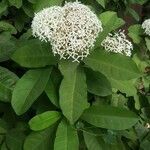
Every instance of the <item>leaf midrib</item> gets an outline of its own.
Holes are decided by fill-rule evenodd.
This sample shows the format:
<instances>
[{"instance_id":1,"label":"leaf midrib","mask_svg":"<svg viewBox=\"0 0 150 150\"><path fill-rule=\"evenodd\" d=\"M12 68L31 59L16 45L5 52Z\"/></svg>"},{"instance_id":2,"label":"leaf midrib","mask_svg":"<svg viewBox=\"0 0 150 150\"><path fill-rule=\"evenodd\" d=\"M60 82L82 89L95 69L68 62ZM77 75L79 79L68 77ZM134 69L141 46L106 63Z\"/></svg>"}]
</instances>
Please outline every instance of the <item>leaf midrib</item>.
<instances>
[{"instance_id":1,"label":"leaf midrib","mask_svg":"<svg viewBox=\"0 0 150 150\"><path fill-rule=\"evenodd\" d=\"M99 114L92 114L91 112L90 113L88 113L88 116L99 116L100 117L101 116L102 117L112 118L113 117L113 118L133 118L136 119L136 117L131 117L131 116L121 116L120 117L116 115L111 115L111 114L110 115L107 115L107 114L102 114L102 115ZM86 116L87 116L87 115ZM93 118L94 118L94 117Z\"/></svg>"},{"instance_id":2,"label":"leaf midrib","mask_svg":"<svg viewBox=\"0 0 150 150\"><path fill-rule=\"evenodd\" d=\"M72 88L71 98L72 102L71 105L72 103L71 107L72 105L71 109L72 107L71 112L71 118L72 116L71 120L74 121L73 117L74 119L73 115L74 117L74 106L75 100L74 102L75 94L76 85L77 75L77 68L76 68L74 77L73 84L74 86Z\"/></svg>"},{"instance_id":3,"label":"leaf midrib","mask_svg":"<svg viewBox=\"0 0 150 150\"><path fill-rule=\"evenodd\" d=\"M38 85L39 81L41 81L43 77L41 78L42 74L44 74L46 70L43 70L38 74L39 76L38 76L37 80L35 82L34 86L32 88L28 93L27 97L25 98L25 101L24 101L22 106L21 109L18 110L23 110L23 113L26 110L26 107L27 105L26 104L27 103L27 100L28 98L31 94L35 88ZM47 86L45 85L45 86ZM24 108L25 108L25 109ZM22 111L21 112L22 112Z\"/></svg>"},{"instance_id":4,"label":"leaf midrib","mask_svg":"<svg viewBox=\"0 0 150 150\"><path fill-rule=\"evenodd\" d=\"M40 79L41 81L40 77L41 73L40 73L36 81L35 82L35 83L31 89L28 93L27 97L23 100L26 100L24 101L22 106L20 110L24 110L26 109L26 104L28 102L26 102L28 98L29 96L30 98L30 96L33 91L34 87L36 87L39 81ZM24 109L24 108L25 108L25 109Z\"/></svg>"}]
</instances>

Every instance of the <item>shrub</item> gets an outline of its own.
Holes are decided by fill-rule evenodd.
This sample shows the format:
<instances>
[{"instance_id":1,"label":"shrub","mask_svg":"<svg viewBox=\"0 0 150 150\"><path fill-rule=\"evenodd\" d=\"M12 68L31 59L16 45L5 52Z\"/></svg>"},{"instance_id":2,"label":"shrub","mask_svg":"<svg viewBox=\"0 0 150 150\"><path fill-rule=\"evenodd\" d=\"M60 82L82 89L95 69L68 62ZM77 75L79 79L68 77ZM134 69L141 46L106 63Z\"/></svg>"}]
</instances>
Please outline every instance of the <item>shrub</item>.
<instances>
[{"instance_id":1,"label":"shrub","mask_svg":"<svg viewBox=\"0 0 150 150\"><path fill-rule=\"evenodd\" d=\"M0 3L0 15L1 19L0 24L0 78L0 146L1 150L84 150L141 150L148 150L150 145L150 85L150 21L148 11L150 2L147 0L135 1L137 0L87 0L67 2L63 0L2 0Z\"/></svg>"}]
</instances>

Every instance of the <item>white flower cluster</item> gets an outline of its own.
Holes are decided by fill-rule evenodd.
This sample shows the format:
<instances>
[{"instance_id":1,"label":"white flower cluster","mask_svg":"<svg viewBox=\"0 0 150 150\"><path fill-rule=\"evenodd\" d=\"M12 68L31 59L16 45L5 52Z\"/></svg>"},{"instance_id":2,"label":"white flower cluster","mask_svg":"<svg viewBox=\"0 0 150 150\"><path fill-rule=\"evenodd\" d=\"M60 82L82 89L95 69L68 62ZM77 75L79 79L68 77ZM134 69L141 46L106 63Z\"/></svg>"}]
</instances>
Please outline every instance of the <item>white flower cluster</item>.
<instances>
[{"instance_id":1,"label":"white flower cluster","mask_svg":"<svg viewBox=\"0 0 150 150\"><path fill-rule=\"evenodd\" d=\"M32 29L32 33L34 37L38 37L41 41L45 41L46 42L51 41L52 37L57 30L58 26L59 28L59 23L61 22L62 18L62 12L61 7L57 6L52 7L46 8L41 11L38 13L36 13L34 18L33 19L31 27Z\"/></svg>"},{"instance_id":2,"label":"white flower cluster","mask_svg":"<svg viewBox=\"0 0 150 150\"><path fill-rule=\"evenodd\" d=\"M127 39L125 34L124 31L119 30L119 31L113 34L109 33L109 35L102 41L101 46L103 46L104 47L106 51L117 53L123 54L127 56L131 56L132 52L131 54L131 50L133 50L133 46L131 42L128 40Z\"/></svg>"},{"instance_id":3,"label":"white flower cluster","mask_svg":"<svg viewBox=\"0 0 150 150\"><path fill-rule=\"evenodd\" d=\"M78 62L89 55L90 51L94 45L95 40L99 33L103 30L102 28L102 24L101 22L93 12L86 6L78 2L68 2L70 3L66 3L63 7L56 6L48 8L46 8L36 14L32 22L32 28L33 36L37 37L42 41L50 42L52 46L52 50L54 54L54 55L59 54L61 59L62 58L64 59L68 59L72 58L73 60Z\"/></svg>"},{"instance_id":4,"label":"white flower cluster","mask_svg":"<svg viewBox=\"0 0 150 150\"><path fill-rule=\"evenodd\" d=\"M146 34L150 36L150 19L148 19L144 21L142 25L142 27L145 31Z\"/></svg>"}]
</instances>

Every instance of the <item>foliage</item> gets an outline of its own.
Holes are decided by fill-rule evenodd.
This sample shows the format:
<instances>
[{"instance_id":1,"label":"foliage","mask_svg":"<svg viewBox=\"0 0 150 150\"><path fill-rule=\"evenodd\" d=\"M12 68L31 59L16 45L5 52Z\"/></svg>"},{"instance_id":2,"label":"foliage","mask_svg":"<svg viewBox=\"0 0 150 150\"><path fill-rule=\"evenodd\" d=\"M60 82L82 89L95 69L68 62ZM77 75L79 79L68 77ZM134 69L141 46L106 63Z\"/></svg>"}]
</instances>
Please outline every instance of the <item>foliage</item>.
<instances>
[{"instance_id":1,"label":"foliage","mask_svg":"<svg viewBox=\"0 0 150 150\"><path fill-rule=\"evenodd\" d=\"M66 2L63 0L1 0L0 3L0 95L0 150L84 150L148 150L150 145L150 45L150 37L146 36L141 26L142 21L149 17L149 13L139 14L133 7L139 5L143 10L150 4L149 0L82 0L82 2L90 7L94 11L102 22L104 31L97 38L93 52L85 59L80 63L71 62L70 60L59 60L58 56L53 56L50 44L42 42L32 37L31 28L31 23L34 13L46 7L57 5L62 5ZM134 49L131 58L120 54L116 54L107 52L101 47L101 43L110 32L119 30L120 28L126 29L126 33L134 45ZM131 20L131 24L127 21Z\"/></svg>"}]
</instances>

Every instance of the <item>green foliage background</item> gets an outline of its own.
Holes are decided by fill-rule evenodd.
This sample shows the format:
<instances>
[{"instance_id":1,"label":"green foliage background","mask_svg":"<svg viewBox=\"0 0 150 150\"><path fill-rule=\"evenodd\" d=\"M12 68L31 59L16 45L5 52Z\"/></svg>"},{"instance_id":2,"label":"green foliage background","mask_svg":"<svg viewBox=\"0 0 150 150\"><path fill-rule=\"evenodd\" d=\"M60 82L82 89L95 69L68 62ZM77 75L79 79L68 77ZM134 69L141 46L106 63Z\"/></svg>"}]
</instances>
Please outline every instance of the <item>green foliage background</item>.
<instances>
[{"instance_id":1,"label":"green foliage background","mask_svg":"<svg viewBox=\"0 0 150 150\"><path fill-rule=\"evenodd\" d=\"M0 149L3 150L95 150L149 150L150 144L150 58L150 38L146 36L141 27L142 22L150 17L149 11L150 9L150 1L146 0L82 0L82 2L90 7L102 21L104 30L98 37L92 54L80 63L73 63L70 61L64 61L52 55L50 45L33 38L31 32L31 22L35 12L37 12L45 7L65 4L64 0L1 0L0 3ZM101 41L112 31L118 30L118 28L126 29L126 33L134 45L132 58L117 54L109 53L105 52L100 45Z\"/></svg>"}]
</instances>

